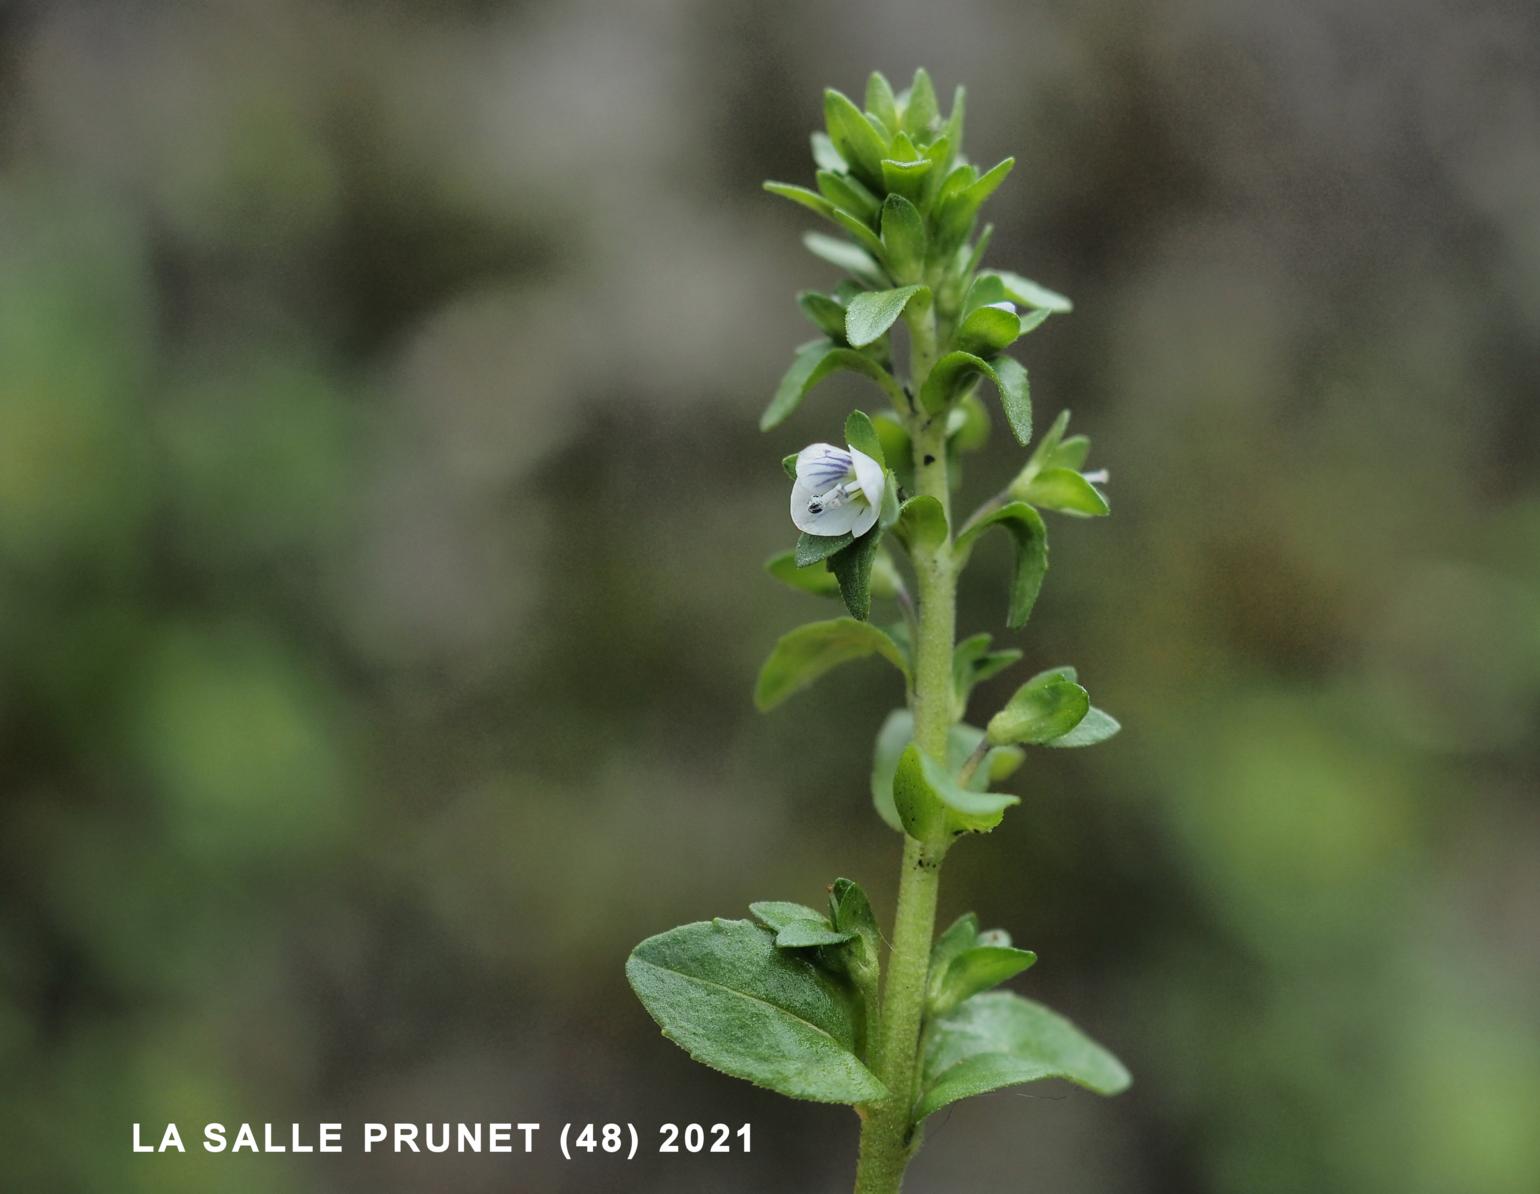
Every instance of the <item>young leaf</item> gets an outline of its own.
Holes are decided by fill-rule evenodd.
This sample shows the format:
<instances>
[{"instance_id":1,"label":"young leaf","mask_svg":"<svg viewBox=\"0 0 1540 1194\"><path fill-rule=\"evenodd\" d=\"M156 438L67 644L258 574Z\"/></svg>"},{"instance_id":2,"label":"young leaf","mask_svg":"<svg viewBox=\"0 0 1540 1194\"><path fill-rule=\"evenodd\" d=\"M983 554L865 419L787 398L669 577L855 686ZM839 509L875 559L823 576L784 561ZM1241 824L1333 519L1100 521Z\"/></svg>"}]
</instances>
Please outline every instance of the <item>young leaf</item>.
<instances>
[{"instance_id":1,"label":"young leaf","mask_svg":"<svg viewBox=\"0 0 1540 1194\"><path fill-rule=\"evenodd\" d=\"M775 938L775 946L780 949L799 949L842 945L854 939L854 933L838 931L829 927L824 918L818 917L791 921L778 931Z\"/></svg>"},{"instance_id":2,"label":"young leaf","mask_svg":"<svg viewBox=\"0 0 1540 1194\"><path fill-rule=\"evenodd\" d=\"M965 317L980 308L988 305L1009 301L1003 282L998 276L990 274L979 274L966 291L960 314Z\"/></svg>"},{"instance_id":3,"label":"young leaf","mask_svg":"<svg viewBox=\"0 0 1540 1194\"><path fill-rule=\"evenodd\" d=\"M966 393L948 413L947 434L949 447L960 453L981 450L988 442L991 425L989 415L982 401L973 393Z\"/></svg>"},{"instance_id":4,"label":"young leaf","mask_svg":"<svg viewBox=\"0 0 1540 1194\"><path fill-rule=\"evenodd\" d=\"M749 904L750 910L755 919L774 932L778 932L792 922L800 920L824 921L822 914L810 907L798 903L786 901L760 901Z\"/></svg>"},{"instance_id":5,"label":"young leaf","mask_svg":"<svg viewBox=\"0 0 1540 1194\"><path fill-rule=\"evenodd\" d=\"M829 901L831 922L836 930L851 934L859 944L852 948L856 956L850 960L852 975L860 985L874 991L879 974L881 937L869 899L860 885L849 879L839 878L832 884Z\"/></svg>"},{"instance_id":6,"label":"young leaf","mask_svg":"<svg viewBox=\"0 0 1540 1194\"><path fill-rule=\"evenodd\" d=\"M1102 742L1119 732L1120 724L1112 716L1093 706L1077 726L1063 735L1044 744L1056 748L1084 747Z\"/></svg>"},{"instance_id":7,"label":"young leaf","mask_svg":"<svg viewBox=\"0 0 1540 1194\"><path fill-rule=\"evenodd\" d=\"M882 187L881 161L887 154L887 138L876 129L861 110L839 91L831 88L825 90L825 117L829 136L834 146L856 176L869 187L878 188Z\"/></svg>"},{"instance_id":8,"label":"young leaf","mask_svg":"<svg viewBox=\"0 0 1540 1194\"><path fill-rule=\"evenodd\" d=\"M943 253L950 253L954 247L966 240L982 204L1004 180L1014 166L1014 158L1007 158L981 176L968 178L963 185L952 187L950 178L942 187L938 200L937 241Z\"/></svg>"},{"instance_id":9,"label":"young leaf","mask_svg":"<svg viewBox=\"0 0 1540 1194\"><path fill-rule=\"evenodd\" d=\"M943 973L932 973L927 1009L931 1016L942 1016L972 996L992 988L1026 970L1037 961L1035 953L1002 945L976 945L965 950L949 961Z\"/></svg>"},{"instance_id":10,"label":"young leaf","mask_svg":"<svg viewBox=\"0 0 1540 1194\"><path fill-rule=\"evenodd\" d=\"M892 289L862 293L851 300L847 307L846 320L846 335L851 345L861 347L872 343L884 335L910 302L929 303L929 290L922 286L912 284Z\"/></svg>"},{"instance_id":11,"label":"young leaf","mask_svg":"<svg viewBox=\"0 0 1540 1194\"><path fill-rule=\"evenodd\" d=\"M865 623L870 614L872 594L871 576L881 534L880 528L874 527L829 558L829 566L835 577L847 609L853 617Z\"/></svg>"},{"instance_id":12,"label":"young leaf","mask_svg":"<svg viewBox=\"0 0 1540 1194\"><path fill-rule=\"evenodd\" d=\"M968 999L951 1012L931 1022L925 1044L920 1095L914 1113L915 1123L960 1099L1013 1085L1049 1078L1064 1078L1106 1096L1122 1092L1132 1081L1119 1060L1062 1017L1043 1006L1009 992L991 992Z\"/></svg>"},{"instance_id":13,"label":"young leaf","mask_svg":"<svg viewBox=\"0 0 1540 1194\"><path fill-rule=\"evenodd\" d=\"M845 313L844 306L832 297L816 291L804 291L797 294L796 302L811 321L837 345L844 345Z\"/></svg>"},{"instance_id":14,"label":"young leaf","mask_svg":"<svg viewBox=\"0 0 1540 1194\"><path fill-rule=\"evenodd\" d=\"M1023 446L1029 441L1031 434L1031 408L1026 370L1012 358L1002 356L988 363L976 355L953 350L939 360L921 385L919 397L922 405L929 413L939 414L965 395L977 376L985 376L995 385L1012 432Z\"/></svg>"},{"instance_id":15,"label":"young leaf","mask_svg":"<svg viewBox=\"0 0 1540 1194\"><path fill-rule=\"evenodd\" d=\"M1021 321L1014 311L1001 306L984 305L975 309L963 320L954 337L954 344L961 351L978 356L992 356L1007 347L1021 335Z\"/></svg>"},{"instance_id":16,"label":"young leaf","mask_svg":"<svg viewBox=\"0 0 1540 1194\"><path fill-rule=\"evenodd\" d=\"M853 177L821 169L815 176L819 192L835 206L868 225L874 218L880 207L880 199Z\"/></svg>"},{"instance_id":17,"label":"young leaf","mask_svg":"<svg viewBox=\"0 0 1540 1194\"><path fill-rule=\"evenodd\" d=\"M1016 558L1011 583L1006 626L1017 630L1026 624L1036 600L1049 566L1045 524L1035 510L1022 502L1011 502L973 520L958 536L956 546L961 565L965 563L975 541L987 529L997 526L1008 532L1016 542Z\"/></svg>"},{"instance_id":18,"label":"young leaf","mask_svg":"<svg viewBox=\"0 0 1540 1194\"><path fill-rule=\"evenodd\" d=\"M1003 409L1008 423L1018 443L1024 446L1030 442L1032 430L1032 417L1027 369L1013 358L1002 356L993 361L996 382Z\"/></svg>"},{"instance_id":19,"label":"young leaf","mask_svg":"<svg viewBox=\"0 0 1540 1194\"><path fill-rule=\"evenodd\" d=\"M934 86L927 72L922 67L916 71L908 96L903 115L903 130L917 142L929 142L939 124L940 114Z\"/></svg>"},{"instance_id":20,"label":"young leaf","mask_svg":"<svg viewBox=\"0 0 1540 1194\"><path fill-rule=\"evenodd\" d=\"M760 430L769 430L783 422L796 410L807 393L827 377L840 370L855 372L883 384L885 379L891 381L880 365L864 354L826 340L815 340L801 346L760 420Z\"/></svg>"},{"instance_id":21,"label":"young leaf","mask_svg":"<svg viewBox=\"0 0 1540 1194\"><path fill-rule=\"evenodd\" d=\"M1044 309L1056 313L1068 313L1073 310L1073 304L1068 298L1017 274L1007 270L991 270L990 274L1000 279L1005 289L1005 297L1021 306Z\"/></svg>"},{"instance_id":22,"label":"young leaf","mask_svg":"<svg viewBox=\"0 0 1540 1194\"><path fill-rule=\"evenodd\" d=\"M776 948L774 934L746 920L689 923L640 943L626 962L627 981L664 1033L704 1065L794 1098L835 1103L861 1103L884 1097L887 1090L856 1056L860 1012L853 992L844 983L795 953Z\"/></svg>"},{"instance_id":23,"label":"young leaf","mask_svg":"<svg viewBox=\"0 0 1540 1194\"><path fill-rule=\"evenodd\" d=\"M864 453L885 468L886 462L883 446L870 418L863 412L858 410L852 412L847 418L844 429L846 445Z\"/></svg>"},{"instance_id":24,"label":"young leaf","mask_svg":"<svg viewBox=\"0 0 1540 1194\"><path fill-rule=\"evenodd\" d=\"M900 758L893 782L894 803L906 834L932 845L944 844L957 833L969 831L985 832L999 824L1006 808L1019 803L1019 797L1009 795L975 791L958 784L945 767L920 749L919 744L911 743Z\"/></svg>"},{"instance_id":25,"label":"young leaf","mask_svg":"<svg viewBox=\"0 0 1540 1194\"><path fill-rule=\"evenodd\" d=\"M982 633L970 637L957 644L953 657L953 673L956 702L955 708L959 716L964 712L972 688L1009 667L1021 658L1022 652L1016 649L1007 649L991 652L989 648L992 640L990 634Z\"/></svg>"},{"instance_id":26,"label":"young leaf","mask_svg":"<svg viewBox=\"0 0 1540 1194\"><path fill-rule=\"evenodd\" d=\"M900 758L913 739L914 729L913 715L906 708L891 712L879 731L874 748L871 787L874 806L883 820L895 830L902 831L903 825L894 803L893 789ZM966 786L981 793L990 783L1007 778L1023 761L1025 753L1013 746L991 749ZM983 731L971 725L958 724L951 727L948 737L948 770L955 775L984 739Z\"/></svg>"},{"instance_id":27,"label":"young leaf","mask_svg":"<svg viewBox=\"0 0 1540 1194\"><path fill-rule=\"evenodd\" d=\"M909 550L934 548L946 539L947 525L944 511L938 499L929 495L918 495L907 500L901 507L895 532Z\"/></svg>"},{"instance_id":28,"label":"young leaf","mask_svg":"<svg viewBox=\"0 0 1540 1194\"><path fill-rule=\"evenodd\" d=\"M849 166L834 145L828 134L820 130L810 133L811 150L815 164L819 169L836 173L845 173Z\"/></svg>"},{"instance_id":29,"label":"young leaf","mask_svg":"<svg viewBox=\"0 0 1540 1194\"><path fill-rule=\"evenodd\" d=\"M765 181L762 185L767 192L790 200L828 219L834 219L835 205L821 194L800 186L776 181Z\"/></svg>"},{"instance_id":30,"label":"young leaf","mask_svg":"<svg viewBox=\"0 0 1540 1194\"><path fill-rule=\"evenodd\" d=\"M1065 467L1050 467L1041 469L1025 486L1012 485L1012 495L1039 507L1085 517L1106 516L1110 510L1106 497L1080 473Z\"/></svg>"},{"instance_id":31,"label":"young leaf","mask_svg":"<svg viewBox=\"0 0 1540 1194\"><path fill-rule=\"evenodd\" d=\"M962 915L938 936L932 948L929 967L930 984L933 988L939 981L954 958L975 945L980 934L980 923L975 913L969 912Z\"/></svg>"},{"instance_id":32,"label":"young leaf","mask_svg":"<svg viewBox=\"0 0 1540 1194\"><path fill-rule=\"evenodd\" d=\"M755 704L762 711L767 711L810 684L836 666L875 654L887 659L908 679L909 662L903 649L888 633L868 623L849 618L838 618L799 627L780 638L762 668L756 685Z\"/></svg>"},{"instance_id":33,"label":"young leaf","mask_svg":"<svg viewBox=\"0 0 1540 1194\"><path fill-rule=\"evenodd\" d=\"M880 71L873 71L869 77L864 97L866 111L883 123L889 133L897 133L901 127L896 98L890 83Z\"/></svg>"},{"instance_id":34,"label":"young leaf","mask_svg":"<svg viewBox=\"0 0 1540 1194\"><path fill-rule=\"evenodd\" d=\"M860 247L839 239L816 232L808 232L803 234L803 242L806 248L816 256L844 271L868 286L880 288L889 284L881 267L873 257Z\"/></svg>"},{"instance_id":35,"label":"young leaf","mask_svg":"<svg viewBox=\"0 0 1540 1194\"><path fill-rule=\"evenodd\" d=\"M881 214L881 238L884 258L893 277L899 281L914 282L923 278L928 241L923 218L913 203L901 194L890 194L884 201Z\"/></svg>"},{"instance_id":36,"label":"young leaf","mask_svg":"<svg viewBox=\"0 0 1540 1194\"><path fill-rule=\"evenodd\" d=\"M884 253L883 243L867 224L861 219L840 208L831 206L830 218L847 232L859 246L871 255L881 258Z\"/></svg>"},{"instance_id":37,"label":"young leaf","mask_svg":"<svg viewBox=\"0 0 1540 1194\"><path fill-rule=\"evenodd\" d=\"M998 746L1017 743L1040 744L1049 742L1073 730L1088 713L1090 706L1088 694L1083 687L1054 670L1033 677L1020 687L1003 709L990 720L986 731L990 741Z\"/></svg>"}]
</instances>

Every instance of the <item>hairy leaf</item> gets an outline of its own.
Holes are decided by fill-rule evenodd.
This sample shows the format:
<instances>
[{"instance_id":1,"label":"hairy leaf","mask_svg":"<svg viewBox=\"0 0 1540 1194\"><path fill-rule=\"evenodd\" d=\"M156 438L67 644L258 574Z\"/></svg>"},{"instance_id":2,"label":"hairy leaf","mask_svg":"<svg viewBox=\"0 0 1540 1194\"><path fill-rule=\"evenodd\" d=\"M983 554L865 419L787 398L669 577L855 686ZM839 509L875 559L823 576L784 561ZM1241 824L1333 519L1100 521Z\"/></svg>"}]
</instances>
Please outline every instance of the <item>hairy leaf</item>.
<instances>
[{"instance_id":1,"label":"hairy leaf","mask_svg":"<svg viewBox=\"0 0 1540 1194\"><path fill-rule=\"evenodd\" d=\"M629 957L625 971L632 988L664 1033L700 1063L788 1096L830 1103L860 1103L883 1097L887 1090L856 1056L860 1013L854 995L844 983L796 954L776 948L774 934L746 920L714 921L685 925L641 942Z\"/></svg>"}]
</instances>

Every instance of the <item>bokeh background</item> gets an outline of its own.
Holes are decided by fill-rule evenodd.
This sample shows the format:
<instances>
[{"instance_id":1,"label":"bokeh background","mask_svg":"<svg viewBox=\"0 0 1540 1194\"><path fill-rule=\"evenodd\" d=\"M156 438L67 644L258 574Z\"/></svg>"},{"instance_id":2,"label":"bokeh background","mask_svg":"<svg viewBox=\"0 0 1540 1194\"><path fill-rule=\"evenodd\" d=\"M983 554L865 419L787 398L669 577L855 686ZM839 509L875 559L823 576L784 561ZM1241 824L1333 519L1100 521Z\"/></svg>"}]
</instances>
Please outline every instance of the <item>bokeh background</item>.
<instances>
[{"instance_id":1,"label":"bokeh background","mask_svg":"<svg viewBox=\"0 0 1540 1194\"><path fill-rule=\"evenodd\" d=\"M1540 10L1526 0L1163 4L676 1L125 3L0 5L0 1184L12 1191L836 1191L848 1187L857 1126L847 1110L789 1103L696 1067L658 1035L621 976L629 946L652 932L773 897L814 901L837 873L860 878L889 916L898 854L865 793L870 738L901 694L880 665L847 668L769 718L750 708L752 675L778 632L828 609L773 584L759 564L791 541L780 455L833 432L861 383L832 382L770 438L753 423L805 329L790 295L834 278L797 245L806 214L759 191L764 176L803 182L823 84L858 92L869 68L969 85L971 156L1021 162L988 211L998 228L990 260L1070 293L1078 307L1024 342L1040 423L1067 405L1113 476L1114 519L1054 524L1054 570L1022 646L1035 667L1074 662L1126 732L1094 752L1042 752L1015 782L1025 805L948 868L942 915L976 907L1042 956L1016 987L1069 1013L1130 1063L1137 1086L1112 1102L1052 1083L968 1103L937 1119L909 1184L923 1192L1528 1194L1540 1169L1540 102ZM547 1144L536 1157L132 1157L129 1125L317 1120L752 1121L753 1155L565 1164ZM999 629L1006 552L986 544L963 592L962 629ZM1016 453L1000 434L968 478L978 498L1009 476ZM980 692L976 711L1010 692L1011 674Z\"/></svg>"}]
</instances>

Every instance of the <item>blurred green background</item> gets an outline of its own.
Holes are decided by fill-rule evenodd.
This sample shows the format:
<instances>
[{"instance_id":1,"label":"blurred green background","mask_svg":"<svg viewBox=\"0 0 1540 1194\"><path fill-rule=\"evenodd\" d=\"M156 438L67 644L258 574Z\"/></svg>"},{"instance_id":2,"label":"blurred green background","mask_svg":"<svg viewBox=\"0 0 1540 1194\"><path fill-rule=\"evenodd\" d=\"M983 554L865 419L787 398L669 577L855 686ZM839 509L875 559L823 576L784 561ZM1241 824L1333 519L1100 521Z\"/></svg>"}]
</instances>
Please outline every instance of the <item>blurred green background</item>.
<instances>
[{"instance_id":1,"label":"blurred green background","mask_svg":"<svg viewBox=\"0 0 1540 1194\"><path fill-rule=\"evenodd\" d=\"M846 1110L790 1103L698 1068L659 1035L623 982L624 955L644 935L771 897L812 901L837 873L861 879L890 916L898 850L865 794L870 738L901 694L880 665L847 668L770 718L749 705L754 669L779 632L828 608L775 586L759 564L791 541L780 455L833 434L862 383L831 381L782 432L760 438L753 423L805 329L790 295L834 277L797 245L805 214L759 191L762 177L805 181L823 84L858 92L869 68L968 85L972 157L1020 161L988 213L999 227L989 259L1073 295L1078 308L1024 343L1041 425L1066 404L1112 474L1113 520L1054 525L1054 569L1022 645L1033 668L1073 661L1126 731L1095 752L1040 752L1016 781L1025 805L948 868L942 915L976 907L1043 959L1016 987L1064 1010L1128 1061L1137 1085L1112 1102L1050 1084L967 1103L935 1121L909 1184L924 1192L1529 1194L1540 1171L1540 202L1540 13L1532 3L936 2L164 3L0 5L0 1185L11 1191L840 1191L852 1175L856 1121ZM753 1122L753 1155L565 1163L547 1146L536 1157L132 1157L129 1125L458 1120ZM962 594L961 629L1000 629L1005 551L986 544ZM999 428L966 493L992 492L1019 458ZM976 714L1011 691L1012 672L977 695Z\"/></svg>"}]
</instances>

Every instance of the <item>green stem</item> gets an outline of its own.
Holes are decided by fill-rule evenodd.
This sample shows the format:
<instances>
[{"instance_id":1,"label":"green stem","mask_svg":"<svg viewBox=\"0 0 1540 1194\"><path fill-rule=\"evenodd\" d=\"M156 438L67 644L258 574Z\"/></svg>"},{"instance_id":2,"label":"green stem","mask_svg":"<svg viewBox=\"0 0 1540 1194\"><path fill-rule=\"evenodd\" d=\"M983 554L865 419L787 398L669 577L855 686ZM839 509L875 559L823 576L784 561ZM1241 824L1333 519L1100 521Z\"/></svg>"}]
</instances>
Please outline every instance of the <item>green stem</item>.
<instances>
[{"instance_id":1,"label":"green stem","mask_svg":"<svg viewBox=\"0 0 1540 1194\"><path fill-rule=\"evenodd\" d=\"M890 957L884 981L880 1027L871 1061L891 1094L864 1110L855 1194L897 1194L916 1141L911 1118L918 1069L920 1036L943 853L906 836ZM914 558L919 603L913 704L917 744L934 758L944 760L953 712L952 658L955 640L955 574L950 537L933 549L917 549ZM944 420L918 411L909 418L917 492L935 497L950 514ZM909 321L912 348L911 386L917 388L935 362L937 333L934 311L929 310Z\"/></svg>"}]
</instances>

